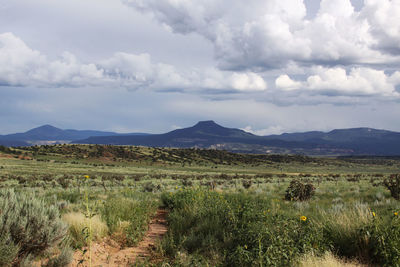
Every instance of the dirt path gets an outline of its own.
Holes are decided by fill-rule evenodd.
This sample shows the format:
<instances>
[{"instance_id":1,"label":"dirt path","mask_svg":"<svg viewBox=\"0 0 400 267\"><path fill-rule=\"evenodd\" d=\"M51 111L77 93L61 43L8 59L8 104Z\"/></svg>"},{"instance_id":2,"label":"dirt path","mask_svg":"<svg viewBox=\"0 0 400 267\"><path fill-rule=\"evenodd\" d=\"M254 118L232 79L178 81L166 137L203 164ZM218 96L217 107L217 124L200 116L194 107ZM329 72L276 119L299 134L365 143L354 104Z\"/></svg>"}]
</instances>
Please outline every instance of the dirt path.
<instances>
[{"instance_id":1,"label":"dirt path","mask_svg":"<svg viewBox=\"0 0 400 267\"><path fill-rule=\"evenodd\" d=\"M154 217L149 224L149 228L145 235L143 240L135 247L121 249L117 243L109 238L97 243L93 243L91 247L92 261L92 267L106 267L127 266L135 262L139 258L143 258L151 255L151 251L155 248L156 243L161 239L163 235L167 232L166 219L167 212L165 210L159 209ZM82 257L82 253L78 250L74 255L74 260L70 266L73 267L77 266ZM85 255L85 262L79 266L89 266L89 263L87 259L88 255Z\"/></svg>"}]
</instances>

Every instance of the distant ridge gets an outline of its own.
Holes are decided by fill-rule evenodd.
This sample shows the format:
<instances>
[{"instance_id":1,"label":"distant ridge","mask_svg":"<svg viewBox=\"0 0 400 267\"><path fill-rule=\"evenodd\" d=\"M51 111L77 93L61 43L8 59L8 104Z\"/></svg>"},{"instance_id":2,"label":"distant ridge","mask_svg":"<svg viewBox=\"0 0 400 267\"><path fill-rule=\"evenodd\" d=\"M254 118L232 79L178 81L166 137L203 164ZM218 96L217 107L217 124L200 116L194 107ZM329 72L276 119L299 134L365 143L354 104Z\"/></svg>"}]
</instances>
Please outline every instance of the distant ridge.
<instances>
[{"instance_id":1,"label":"distant ridge","mask_svg":"<svg viewBox=\"0 0 400 267\"><path fill-rule=\"evenodd\" d=\"M19 133L4 135L0 135L0 145L11 146L23 146L39 144L49 144L64 143L68 143L74 140L90 138L89 137L93 136L111 136L124 135L113 132L109 132L89 130L73 130L71 129L63 130L47 124L42 126L29 130L23 133ZM134 135L138 133L133 133L128 135Z\"/></svg>"},{"instance_id":2,"label":"distant ridge","mask_svg":"<svg viewBox=\"0 0 400 267\"><path fill-rule=\"evenodd\" d=\"M280 135L258 136L239 129L229 128L224 127L210 120L211 121L201 121L191 127L176 130L163 134L157 134L149 136L114 136L92 137L82 140L76 141L73 143L92 144L133 145L164 147L186 147L209 148L224 149L235 152L254 153L285 153L315 155L400 155L400 133L397 132L367 128L338 129L325 133L326 132L315 131L300 133L285 133Z\"/></svg>"},{"instance_id":3,"label":"distant ridge","mask_svg":"<svg viewBox=\"0 0 400 267\"><path fill-rule=\"evenodd\" d=\"M211 120L197 122L194 126L175 130L162 134L147 134L143 133L121 134L109 132L86 130L82 131L69 129L63 130L50 125L45 125L35 128L24 133L20 133L0 136L0 145L9 146L25 146L39 144L72 143L81 144L137 145L141 146L162 147L193 148L203 148L222 149L234 152L253 153L293 154L342 156L349 155L400 156L400 133L391 131L368 128L335 129L329 132L313 131L301 133L285 133L280 135L258 136L240 129L223 127Z\"/></svg>"}]
</instances>

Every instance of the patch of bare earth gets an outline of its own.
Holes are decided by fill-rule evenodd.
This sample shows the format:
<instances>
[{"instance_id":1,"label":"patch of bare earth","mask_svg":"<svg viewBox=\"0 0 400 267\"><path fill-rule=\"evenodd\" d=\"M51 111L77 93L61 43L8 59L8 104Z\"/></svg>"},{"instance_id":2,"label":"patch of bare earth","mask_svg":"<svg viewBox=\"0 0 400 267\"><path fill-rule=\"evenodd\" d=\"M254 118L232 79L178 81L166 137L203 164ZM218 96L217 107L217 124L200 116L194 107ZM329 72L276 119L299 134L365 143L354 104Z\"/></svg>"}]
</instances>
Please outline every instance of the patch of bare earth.
<instances>
[{"instance_id":1,"label":"patch of bare earth","mask_svg":"<svg viewBox=\"0 0 400 267\"><path fill-rule=\"evenodd\" d=\"M129 266L129 264L133 264L138 259L150 256L152 251L155 247L156 244L163 236L167 232L166 219L167 212L165 210L159 209L155 217L150 222L148 231L146 233L143 240L140 242L135 247L121 248L118 243L109 238L104 239L100 242L92 243L91 249L92 267L100 267ZM84 256L83 256L81 251L75 252L73 261L70 267L81 266L89 266L89 252L86 252ZM84 260L82 264L78 264L82 259Z\"/></svg>"},{"instance_id":2,"label":"patch of bare earth","mask_svg":"<svg viewBox=\"0 0 400 267\"><path fill-rule=\"evenodd\" d=\"M14 156L9 154L4 154L0 153L0 158L14 158Z\"/></svg>"}]
</instances>

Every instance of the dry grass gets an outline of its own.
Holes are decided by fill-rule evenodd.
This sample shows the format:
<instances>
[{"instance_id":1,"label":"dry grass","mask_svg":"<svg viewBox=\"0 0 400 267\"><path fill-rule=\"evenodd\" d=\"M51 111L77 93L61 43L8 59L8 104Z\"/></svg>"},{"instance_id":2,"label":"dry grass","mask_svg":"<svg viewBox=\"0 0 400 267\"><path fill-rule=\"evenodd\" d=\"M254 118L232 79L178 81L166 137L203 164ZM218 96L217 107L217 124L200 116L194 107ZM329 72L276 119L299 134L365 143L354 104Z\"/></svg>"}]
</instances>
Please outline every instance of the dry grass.
<instances>
[{"instance_id":1,"label":"dry grass","mask_svg":"<svg viewBox=\"0 0 400 267\"><path fill-rule=\"evenodd\" d=\"M85 240L85 235L82 231L87 227L89 227L89 219L85 217L85 215L81 213L77 212L73 212L62 215L62 220L69 224L69 229L71 236L75 242L74 246L79 247L86 245L87 240ZM108 228L106 224L102 221L99 216L94 216L91 220L92 240L98 240L108 235Z\"/></svg>"},{"instance_id":2,"label":"dry grass","mask_svg":"<svg viewBox=\"0 0 400 267\"><path fill-rule=\"evenodd\" d=\"M353 206L347 207L341 204L337 205L333 205L331 209L327 212L322 210L321 213L323 217L325 217L324 221L329 221L335 224L344 230L348 230L356 228L361 225L365 225L373 219L372 211L370 210L368 205L363 203L357 203Z\"/></svg>"},{"instance_id":3,"label":"dry grass","mask_svg":"<svg viewBox=\"0 0 400 267\"><path fill-rule=\"evenodd\" d=\"M126 221L119 221L118 223L115 231L112 235L112 239L114 240L123 247L126 246L127 242L127 238L126 233L127 230L130 225L130 222Z\"/></svg>"},{"instance_id":4,"label":"dry grass","mask_svg":"<svg viewBox=\"0 0 400 267\"><path fill-rule=\"evenodd\" d=\"M299 264L299 267L362 267L363 265L353 262L348 262L341 260L337 258L331 253L327 252L324 256L320 257L316 257L315 255L307 255L302 258Z\"/></svg>"}]
</instances>

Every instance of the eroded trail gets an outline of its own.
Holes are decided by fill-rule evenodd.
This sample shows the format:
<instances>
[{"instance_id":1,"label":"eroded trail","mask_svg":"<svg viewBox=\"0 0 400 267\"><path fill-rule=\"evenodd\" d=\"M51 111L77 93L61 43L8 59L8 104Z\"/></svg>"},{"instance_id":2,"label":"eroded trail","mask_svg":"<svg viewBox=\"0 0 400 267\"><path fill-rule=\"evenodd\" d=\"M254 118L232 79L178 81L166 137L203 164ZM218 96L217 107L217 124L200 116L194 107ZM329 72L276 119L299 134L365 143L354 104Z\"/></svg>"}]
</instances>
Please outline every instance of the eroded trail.
<instances>
[{"instance_id":1,"label":"eroded trail","mask_svg":"<svg viewBox=\"0 0 400 267\"><path fill-rule=\"evenodd\" d=\"M145 235L143 240L134 247L124 248L123 249L114 241L109 238L105 239L101 242L93 243L91 247L92 261L92 267L101 267L127 266L135 262L137 259L146 257L151 255L152 250L156 244L163 236L167 232L166 219L167 212L163 209L159 209L154 217L149 224L149 228ZM82 253L78 250L74 255L74 259L70 267L81 266L89 266L88 257L88 251L85 256L83 264L79 264L79 262L82 258Z\"/></svg>"}]
</instances>

